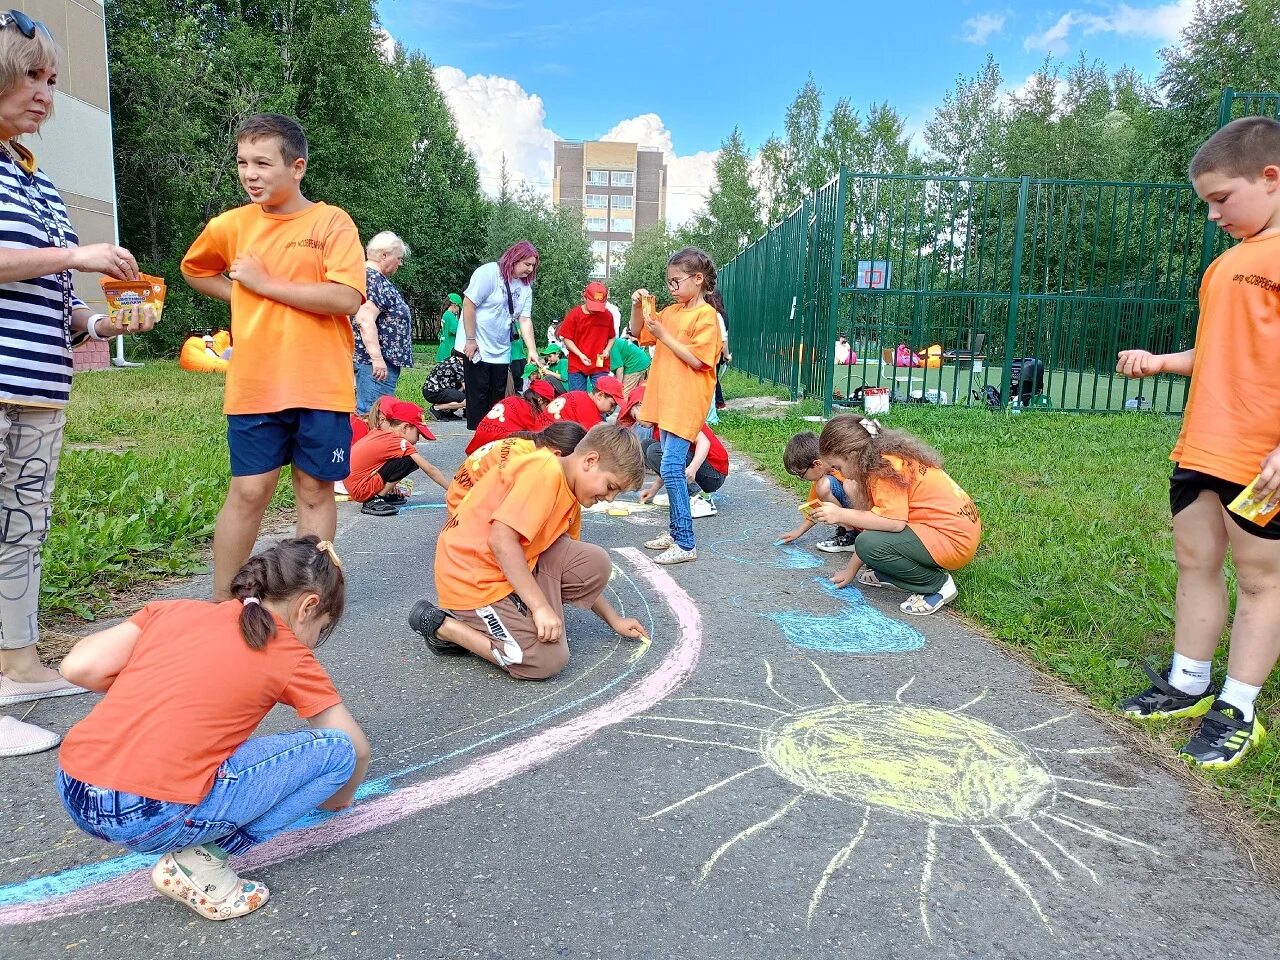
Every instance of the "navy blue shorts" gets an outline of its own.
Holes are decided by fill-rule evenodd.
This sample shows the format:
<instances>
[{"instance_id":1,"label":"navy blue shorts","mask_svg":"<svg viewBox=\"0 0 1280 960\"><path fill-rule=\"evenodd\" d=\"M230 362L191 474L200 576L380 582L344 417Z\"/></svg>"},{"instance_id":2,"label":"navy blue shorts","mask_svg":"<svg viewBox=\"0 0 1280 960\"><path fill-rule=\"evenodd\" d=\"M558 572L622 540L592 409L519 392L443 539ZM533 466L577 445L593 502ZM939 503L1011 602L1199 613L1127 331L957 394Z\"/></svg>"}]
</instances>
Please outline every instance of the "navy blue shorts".
<instances>
[{"instance_id":1,"label":"navy blue shorts","mask_svg":"<svg viewBox=\"0 0 1280 960\"><path fill-rule=\"evenodd\" d=\"M352 433L349 413L295 408L272 413L228 415L227 432L232 476L252 476L265 474L287 465L322 481L341 481L348 475Z\"/></svg>"}]
</instances>

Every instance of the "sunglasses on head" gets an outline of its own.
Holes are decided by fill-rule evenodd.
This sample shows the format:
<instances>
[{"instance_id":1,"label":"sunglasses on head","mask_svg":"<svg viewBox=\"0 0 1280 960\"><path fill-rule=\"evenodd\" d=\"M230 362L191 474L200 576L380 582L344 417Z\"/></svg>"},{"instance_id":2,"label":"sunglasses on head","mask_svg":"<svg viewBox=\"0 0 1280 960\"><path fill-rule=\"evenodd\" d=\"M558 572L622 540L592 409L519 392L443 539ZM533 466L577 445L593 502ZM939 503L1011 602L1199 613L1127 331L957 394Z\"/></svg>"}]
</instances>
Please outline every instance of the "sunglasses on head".
<instances>
[{"instance_id":1,"label":"sunglasses on head","mask_svg":"<svg viewBox=\"0 0 1280 960\"><path fill-rule=\"evenodd\" d=\"M28 39L33 39L37 28L52 40L52 36L46 25L40 21L34 20L24 13L15 9L0 13L0 30L11 24L16 25L21 34Z\"/></svg>"}]
</instances>

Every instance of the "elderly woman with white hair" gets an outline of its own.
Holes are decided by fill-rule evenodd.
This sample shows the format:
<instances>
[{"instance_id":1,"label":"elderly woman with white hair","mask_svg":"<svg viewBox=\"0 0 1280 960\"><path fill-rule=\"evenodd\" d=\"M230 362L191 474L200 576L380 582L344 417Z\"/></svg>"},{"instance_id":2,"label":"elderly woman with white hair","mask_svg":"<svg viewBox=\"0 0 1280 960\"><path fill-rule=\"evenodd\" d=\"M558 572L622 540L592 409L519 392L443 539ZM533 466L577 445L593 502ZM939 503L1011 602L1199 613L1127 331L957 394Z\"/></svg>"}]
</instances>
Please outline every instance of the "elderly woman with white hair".
<instances>
[{"instance_id":1,"label":"elderly woman with white hair","mask_svg":"<svg viewBox=\"0 0 1280 960\"><path fill-rule=\"evenodd\" d=\"M410 252L408 245L394 233L385 230L372 237L366 246L367 300L352 318L355 337L354 359L357 415L365 417L382 396L394 396L401 369L413 365L412 338L412 314L402 295L389 278L397 271Z\"/></svg>"}]
</instances>

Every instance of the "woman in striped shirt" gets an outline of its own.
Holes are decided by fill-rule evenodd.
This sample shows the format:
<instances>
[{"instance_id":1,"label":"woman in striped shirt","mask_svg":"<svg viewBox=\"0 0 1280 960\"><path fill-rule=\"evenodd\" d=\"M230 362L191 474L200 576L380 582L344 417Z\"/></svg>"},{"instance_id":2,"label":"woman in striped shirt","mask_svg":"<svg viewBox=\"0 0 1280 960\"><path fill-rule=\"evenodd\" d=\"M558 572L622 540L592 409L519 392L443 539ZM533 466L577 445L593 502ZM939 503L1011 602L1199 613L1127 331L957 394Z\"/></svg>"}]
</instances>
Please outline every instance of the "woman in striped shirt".
<instances>
[{"instance_id":1,"label":"woman in striped shirt","mask_svg":"<svg viewBox=\"0 0 1280 960\"><path fill-rule=\"evenodd\" d=\"M130 251L113 244L79 245L63 202L51 181L38 169L33 154L16 139L37 132L52 112L54 88L62 55L45 26L17 11L0 12L0 706L84 692L41 663L37 650L37 613L40 583L40 550L47 532L52 489L59 458L72 370L71 346L87 337L101 339L151 328L155 316L135 311L127 326L91 312L72 290L72 271L106 274L117 279L137 279L138 267ZM60 737L9 716L0 716L0 757L32 753L56 746Z\"/></svg>"}]
</instances>

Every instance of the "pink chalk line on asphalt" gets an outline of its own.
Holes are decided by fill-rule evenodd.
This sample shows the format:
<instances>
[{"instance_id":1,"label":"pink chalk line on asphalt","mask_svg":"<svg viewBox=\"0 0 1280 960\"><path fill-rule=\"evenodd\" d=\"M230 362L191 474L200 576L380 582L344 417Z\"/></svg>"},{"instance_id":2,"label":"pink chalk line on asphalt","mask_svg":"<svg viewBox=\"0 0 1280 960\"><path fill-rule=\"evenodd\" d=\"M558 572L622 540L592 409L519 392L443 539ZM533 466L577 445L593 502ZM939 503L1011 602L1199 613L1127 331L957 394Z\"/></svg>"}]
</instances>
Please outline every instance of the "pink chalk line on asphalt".
<instances>
[{"instance_id":1,"label":"pink chalk line on asphalt","mask_svg":"<svg viewBox=\"0 0 1280 960\"><path fill-rule=\"evenodd\" d=\"M692 674L701 656L702 618L692 599L668 574L635 548L616 549L669 607L677 622L677 643L649 674L614 698L591 710L487 755L450 774L404 787L357 806L344 815L279 837L251 851L236 866L248 871L329 847L343 840L387 827L401 819L460 798L477 794L569 751L597 733L652 708L682 686ZM149 880L148 871L140 870L86 888L35 903L0 908L0 926L28 924L159 897Z\"/></svg>"}]
</instances>

